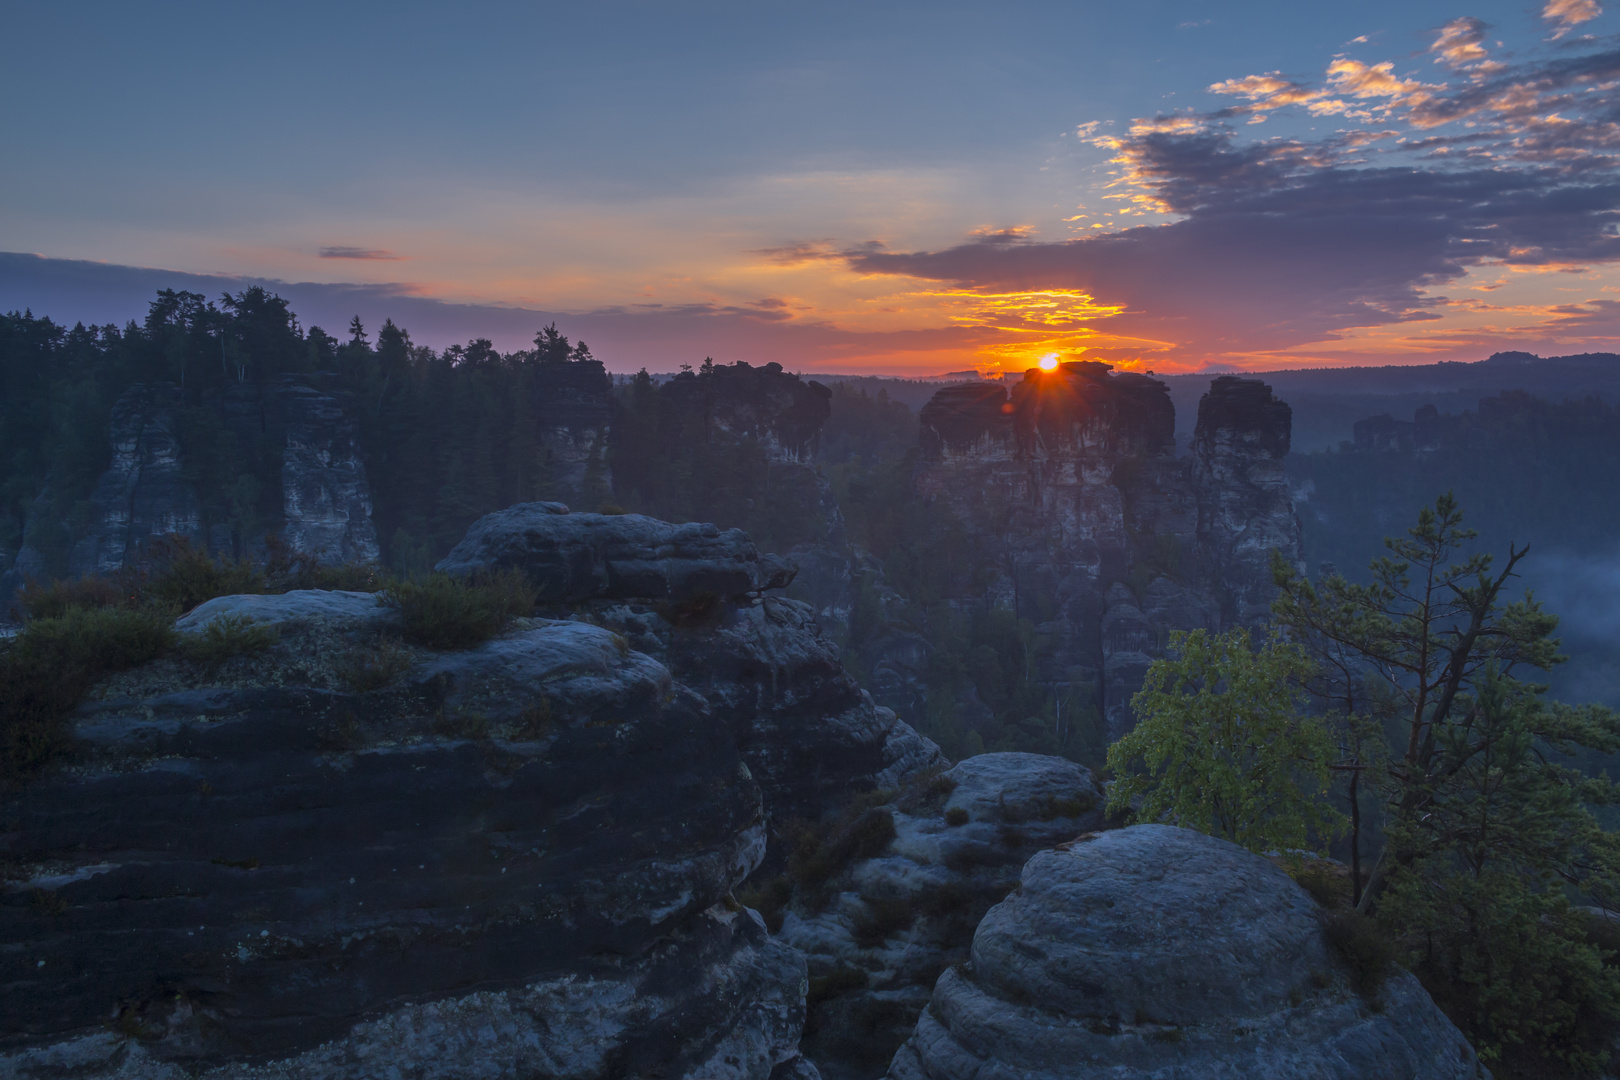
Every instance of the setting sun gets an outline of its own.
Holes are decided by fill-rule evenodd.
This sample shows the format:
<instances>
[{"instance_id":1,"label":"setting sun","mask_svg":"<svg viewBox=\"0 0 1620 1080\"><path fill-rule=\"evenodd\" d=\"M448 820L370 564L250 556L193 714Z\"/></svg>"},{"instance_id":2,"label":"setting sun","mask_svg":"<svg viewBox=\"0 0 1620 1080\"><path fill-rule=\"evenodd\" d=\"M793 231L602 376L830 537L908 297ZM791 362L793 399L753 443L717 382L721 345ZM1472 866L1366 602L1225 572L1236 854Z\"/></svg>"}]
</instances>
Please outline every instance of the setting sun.
<instances>
[{"instance_id":1,"label":"setting sun","mask_svg":"<svg viewBox=\"0 0 1620 1080\"><path fill-rule=\"evenodd\" d=\"M1045 371L1052 371L1057 368L1059 361L1057 354L1046 354L1039 359L1039 367Z\"/></svg>"}]
</instances>

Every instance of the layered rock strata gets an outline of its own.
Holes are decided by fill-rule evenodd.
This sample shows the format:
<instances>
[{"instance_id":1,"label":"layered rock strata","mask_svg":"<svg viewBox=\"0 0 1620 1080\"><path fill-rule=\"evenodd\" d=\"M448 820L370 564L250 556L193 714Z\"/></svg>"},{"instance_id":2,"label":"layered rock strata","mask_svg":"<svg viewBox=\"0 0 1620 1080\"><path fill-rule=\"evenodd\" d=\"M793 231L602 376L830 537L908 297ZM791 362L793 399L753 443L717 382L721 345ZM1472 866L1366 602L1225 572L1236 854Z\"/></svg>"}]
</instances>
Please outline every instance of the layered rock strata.
<instances>
[{"instance_id":1,"label":"layered rock strata","mask_svg":"<svg viewBox=\"0 0 1620 1080\"><path fill-rule=\"evenodd\" d=\"M943 973L912 1037L895 1056L888 1074L894 1080L960 1080L1207 1077L1258 1080L1311 1077L1323 1080L1469 1080L1486 1074L1470 1046L1409 973L1392 973L1370 1001L1355 990L1349 970L1326 940L1318 907L1274 864L1225 841L1166 826L1143 825L1078 839L1030 859L1015 891L986 915L974 935L970 960Z\"/></svg>"},{"instance_id":2,"label":"layered rock strata","mask_svg":"<svg viewBox=\"0 0 1620 1080\"><path fill-rule=\"evenodd\" d=\"M762 593L792 581L793 565L758 551L743 532L694 523L675 525L642 516L571 513L562 504L522 504L480 519L438 568L461 575L508 567L523 568L541 588L542 602L557 617L588 619L622 634L632 647L667 665L679 682L702 695L716 719L729 728L763 791L772 819L819 818L862 790L897 785L919 771L946 764L937 747L875 702L842 668L836 647L823 635L808 604Z\"/></svg>"},{"instance_id":3,"label":"layered rock strata","mask_svg":"<svg viewBox=\"0 0 1620 1080\"><path fill-rule=\"evenodd\" d=\"M1023 753L995 753L971 758L946 771L925 774L863 810L872 823L887 814L894 838L875 852L858 856L823 883L808 880L806 861L795 867L799 878L791 900L780 914L779 939L806 953L812 990L803 1050L832 1080L877 1075L912 1031L942 969L964 961L979 918L1017 884L1020 869L1033 853L1103 826L1102 796L1087 769L1063 759ZM861 830L861 817L833 827L824 844L835 848L840 829Z\"/></svg>"},{"instance_id":4,"label":"layered rock strata","mask_svg":"<svg viewBox=\"0 0 1620 1080\"><path fill-rule=\"evenodd\" d=\"M729 731L697 696L611 631L582 623L527 619L511 633L461 654L406 650L394 683L362 694L343 682L350 661L378 648L387 624L373 596L312 592L273 598L224 598L193 614L184 631L229 614L279 626L282 640L263 655L231 661L214 672L167 659L117 678L83 709L76 730L84 751L75 767L7 798L3 846L10 868L0 1009L9 1020L0 1044L9 1075L46 1076L69 1064L81 1075L256 1075L266 1059L284 1076L646 1075L765 1077L793 1057L802 1016L803 962L728 897L763 855L765 819L759 791Z\"/></svg>"},{"instance_id":5,"label":"layered rock strata","mask_svg":"<svg viewBox=\"0 0 1620 1080\"><path fill-rule=\"evenodd\" d=\"M1111 741L1132 726L1129 704L1151 660L1162 654L1170 630L1260 624L1271 598L1269 563L1272 552L1297 563L1300 531L1281 464L1289 445L1290 410L1261 381L1219 376L1201 402L1190 454L1175 456L1175 411L1164 384L1143 375L1113 373L1106 364L1078 361L1051 371L1032 370L1008 391L998 384L968 384L941 389L921 412L921 443L926 462L915 476L920 490L950 506L995 570L979 594L960 601L1010 607L1053 643L1037 678L1059 695L1095 701ZM865 667L896 673L874 692L908 716L921 694L904 673L920 666L887 655L889 644L915 651L915 641L877 642Z\"/></svg>"},{"instance_id":6,"label":"layered rock strata","mask_svg":"<svg viewBox=\"0 0 1620 1080\"><path fill-rule=\"evenodd\" d=\"M783 568L764 561L743 536L548 507L483 521L469 549L511 552L537 516L576 561L458 564L467 572L521 564L546 596L574 598L466 652L435 652L400 644L392 611L368 593L318 591L214 598L178 621L182 635L246 621L277 632L268 649L210 665L166 658L102 683L74 721L80 752L72 765L7 795L0 811L7 941L0 951L0 1073L25 1077L336 1076L815 1077L798 1050L806 987L805 962L730 895L765 860L770 820L822 813L859 790L898 785L942 763L937 748L875 705L842 670L804 604L759 596ZM625 537L647 531L684 538L653 559ZM744 582L718 593L692 563Z\"/></svg>"}]
</instances>

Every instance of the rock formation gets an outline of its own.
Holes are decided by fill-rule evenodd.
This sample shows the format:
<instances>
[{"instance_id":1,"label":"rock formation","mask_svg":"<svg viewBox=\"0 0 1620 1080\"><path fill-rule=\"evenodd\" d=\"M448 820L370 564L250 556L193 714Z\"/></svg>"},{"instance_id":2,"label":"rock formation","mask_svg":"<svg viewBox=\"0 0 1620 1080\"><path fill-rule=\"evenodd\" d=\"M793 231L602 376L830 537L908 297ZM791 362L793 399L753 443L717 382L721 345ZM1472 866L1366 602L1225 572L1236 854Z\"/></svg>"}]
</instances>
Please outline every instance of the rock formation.
<instances>
[{"instance_id":1,"label":"rock formation","mask_svg":"<svg viewBox=\"0 0 1620 1080\"><path fill-rule=\"evenodd\" d=\"M1005 606L1036 623L1039 632L1056 642L1038 679L1059 693L1095 700L1111 741L1133 724L1128 704L1151 660L1162 653L1170 630L1259 624L1269 606L1271 552L1297 562L1299 529L1281 464L1289 444L1289 408L1258 380L1219 376L1201 402L1190 455L1175 457L1173 405L1163 384L1144 375L1112 373L1106 364L1078 361L1049 372L1032 370L1008 392L997 384L969 384L942 388L920 413L924 463L915 477L921 491L946 502L1000 569L980 594L960 602ZM906 657L889 657L891 647L915 652L920 643L902 638L881 643L866 660L868 670L889 673L872 685L880 700L908 716L919 695L905 675Z\"/></svg>"},{"instance_id":2,"label":"rock formation","mask_svg":"<svg viewBox=\"0 0 1620 1080\"><path fill-rule=\"evenodd\" d=\"M910 1034L941 970L964 960L978 920L1016 884L1021 866L1034 852L1103 826L1102 795L1086 769L1064 759L1024 753L1000 753L975 756L948 770L920 774L912 783L890 791L886 802L861 804L867 815L889 815L894 839L873 854L857 857L825 882L802 881L781 913L778 939L806 953L812 990L803 1049L830 1080L876 1075ZM828 843L836 843L839 827L858 827L859 818L846 818L847 825L832 827Z\"/></svg>"},{"instance_id":3,"label":"rock formation","mask_svg":"<svg viewBox=\"0 0 1620 1080\"><path fill-rule=\"evenodd\" d=\"M678 555L652 561L661 573L618 574L614 530L681 532L665 523L562 512L555 506L485 521L476 536L493 542L499 524L558 518L574 531L583 564L609 568L603 577L573 575L567 562L526 564L545 593L574 599L467 652L438 653L397 643L390 611L369 594L313 591L211 600L176 626L189 634L230 616L277 627L280 639L266 651L211 666L165 658L104 682L77 715L78 761L6 797L0 811L7 949L0 953L0 1073L22 1077L245 1077L273 1070L287 1077L534 1075L578 1077L815 1077L797 1051L806 989L804 960L730 896L765 857L771 818L822 811L854 791L898 784L941 763L936 748L874 705L842 671L803 604L757 596L770 574L728 600L704 591L700 604L625 595L624 581L683 582ZM760 565L744 536L699 559Z\"/></svg>"},{"instance_id":4,"label":"rock formation","mask_svg":"<svg viewBox=\"0 0 1620 1080\"><path fill-rule=\"evenodd\" d=\"M498 568L520 568L543 588L543 602L574 603L586 600L638 598L684 601L701 596L730 600L790 583L793 573L790 563L759 553L744 532L696 522L676 525L641 515L572 514L563 503L522 503L479 519L465 537L436 567L453 575Z\"/></svg>"},{"instance_id":5,"label":"rock formation","mask_svg":"<svg viewBox=\"0 0 1620 1080\"><path fill-rule=\"evenodd\" d=\"M194 488L183 479L177 415L183 403L178 386L171 384L136 384L114 404L107 427L112 459L91 493L91 522L88 534L73 548L72 565L73 572L107 574L122 568L150 537L173 534L197 541L205 540L200 501Z\"/></svg>"},{"instance_id":6,"label":"rock formation","mask_svg":"<svg viewBox=\"0 0 1620 1080\"><path fill-rule=\"evenodd\" d=\"M541 364L537 370L535 410L539 423L550 481L559 496L566 499L601 498L611 486L611 475L607 460L607 447L611 418L611 380L602 362L594 358Z\"/></svg>"},{"instance_id":7,"label":"rock formation","mask_svg":"<svg viewBox=\"0 0 1620 1080\"><path fill-rule=\"evenodd\" d=\"M758 551L743 532L694 523L675 525L642 516L572 513L558 503L519 504L479 520L438 569L457 574L520 566L541 586L543 609L559 616L588 618L623 635L632 647L666 664L679 682L703 694L717 719L729 726L764 791L772 818L818 818L861 790L898 784L918 771L945 764L936 746L874 702L840 666L837 649L825 638L807 604L774 596L751 597L792 581L792 564Z\"/></svg>"},{"instance_id":8,"label":"rock formation","mask_svg":"<svg viewBox=\"0 0 1620 1080\"><path fill-rule=\"evenodd\" d=\"M970 960L943 973L913 1035L890 1064L892 1080L998 1080L1004 1078L1187 1078L1364 1080L1469 1080L1485 1074L1473 1050L1410 974L1396 971L1368 998L1357 992L1350 971L1327 941L1316 904L1274 864L1224 841L1167 826L1143 825L1077 839L1034 857L1024 868L1018 889L986 915L974 935Z\"/></svg>"},{"instance_id":9,"label":"rock formation","mask_svg":"<svg viewBox=\"0 0 1620 1080\"><path fill-rule=\"evenodd\" d=\"M717 366L701 375L685 370L663 385L660 392L669 408L666 414L674 423L696 428L702 438L724 441L754 440L763 446L773 459L781 461L807 461L814 450L821 427L830 415L831 390L816 381L802 381L773 362L757 368L745 362ZM679 437L677 432L665 432L666 437Z\"/></svg>"},{"instance_id":10,"label":"rock formation","mask_svg":"<svg viewBox=\"0 0 1620 1080\"><path fill-rule=\"evenodd\" d=\"M115 572L137 558L150 539L174 535L225 555L254 552L266 531L280 537L294 553L314 555L329 563L376 560L379 552L367 479L353 414L339 397L322 393L288 377L273 384L235 384L199 408L239 452L245 473L231 479L236 494L208 493L206 499L186 475L218 447L186 447L180 428L180 412L187 405L179 387L172 384L135 384L114 404L109 425L112 460L92 491L90 523L74 546L66 571L71 575ZM263 531L244 529L241 515L255 517Z\"/></svg>"}]
</instances>

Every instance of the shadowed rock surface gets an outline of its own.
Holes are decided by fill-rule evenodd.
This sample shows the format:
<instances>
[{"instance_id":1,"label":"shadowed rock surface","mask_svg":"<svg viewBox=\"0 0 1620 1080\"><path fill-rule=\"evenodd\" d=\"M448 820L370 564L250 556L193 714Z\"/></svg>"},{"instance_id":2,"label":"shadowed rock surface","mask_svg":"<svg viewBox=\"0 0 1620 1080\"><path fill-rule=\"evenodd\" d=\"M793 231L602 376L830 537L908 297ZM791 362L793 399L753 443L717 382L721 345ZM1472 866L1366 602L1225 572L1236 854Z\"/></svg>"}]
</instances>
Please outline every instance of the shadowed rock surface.
<instances>
[{"instance_id":1,"label":"shadowed rock surface","mask_svg":"<svg viewBox=\"0 0 1620 1080\"><path fill-rule=\"evenodd\" d=\"M480 518L436 569L457 575L498 568L521 568L536 583L544 602L569 603L601 598L642 598L681 601L703 596L729 600L770 588L780 588L792 580L791 566L771 556L761 556L743 531L694 522L676 525L641 515L574 514L560 503L523 503Z\"/></svg>"},{"instance_id":2,"label":"shadowed rock surface","mask_svg":"<svg viewBox=\"0 0 1620 1080\"><path fill-rule=\"evenodd\" d=\"M1228 842L1168 826L1142 825L1079 839L1029 860L1016 891L986 915L974 935L970 961L943 973L910 1041L895 1055L888 1075L895 1080L1082 1078L1185 1080L1197 1078L1460 1080L1484 1075L1472 1049L1411 975L1399 971L1385 981L1372 1003L1355 993L1346 968L1326 941L1316 903L1275 865Z\"/></svg>"},{"instance_id":3,"label":"shadowed rock surface","mask_svg":"<svg viewBox=\"0 0 1620 1080\"><path fill-rule=\"evenodd\" d=\"M967 384L942 388L920 413L923 463L913 478L919 490L949 506L993 571L953 604L1008 609L1032 622L1043 640L1052 642L1033 678L1056 695L1095 703L1110 741L1134 724L1129 704L1152 660L1163 653L1170 630L1261 625L1273 592L1268 563L1274 551L1293 564L1299 559L1299 528L1281 461L1289 446L1290 411L1262 381L1222 376L1202 399L1190 454L1175 456L1175 412L1165 385L1142 374L1111 372L1107 364L1075 361L1050 372L1033 369L1009 391L996 384ZM860 657L879 701L915 721L926 701L927 648L913 635L901 633L875 637ZM965 716L989 712L974 700L960 705Z\"/></svg>"},{"instance_id":4,"label":"shadowed rock surface","mask_svg":"<svg viewBox=\"0 0 1620 1080\"><path fill-rule=\"evenodd\" d=\"M975 756L946 771L923 774L865 813L890 815L894 837L881 851L856 858L822 883L801 878L781 918L780 940L806 953L812 988L803 1050L831 1080L876 1076L912 1031L941 970L964 960L978 920L1017 883L1020 869L1033 852L1103 826L1102 795L1086 768L1060 758L1023 753L998 753Z\"/></svg>"},{"instance_id":5,"label":"shadowed rock surface","mask_svg":"<svg viewBox=\"0 0 1620 1080\"><path fill-rule=\"evenodd\" d=\"M442 653L391 643L393 614L369 594L316 591L212 599L180 620L187 633L229 616L277 626L280 638L265 651L210 666L167 658L104 681L74 724L81 750L71 765L5 797L0 849L11 871L2 895L9 940L0 955L1 1071L20 1076L358 1076L574 1076L815 1077L797 1051L806 991L804 962L729 895L765 858L769 816L822 812L861 789L894 784L942 762L938 749L874 704L842 670L805 605L756 595L788 568L760 557L742 533L525 506L515 518L571 521L581 559L525 564L544 592L578 598L471 650ZM742 598L676 609L618 598L641 589L664 598L728 573L744 584ZM633 574L622 574L626 529L668 541ZM488 518L473 534L488 539L501 531ZM369 683L383 654L396 667Z\"/></svg>"},{"instance_id":6,"label":"shadowed rock surface","mask_svg":"<svg viewBox=\"0 0 1620 1080\"><path fill-rule=\"evenodd\" d=\"M539 621L463 654L418 653L393 687L357 695L320 670L321 658L374 632L363 623L321 624L322 605L311 603L269 654L230 662L215 678L168 660L113 681L81 714L82 761L6 800L5 856L21 875L4 893L9 932L1 987L9 1050L113 1027L134 1040L132 1057L97 1035L80 1047L116 1074L146 1059L188 1061L233 1076L254 1060L286 1058L286 1075L377 1075L395 1065L421 1076L463 1076L480 1058L507 1059L512 1070L584 1076L680 1074L763 1077L792 1054L800 1023L802 964L727 898L764 852L764 807L728 729L662 667L597 626ZM505 1016L488 1032L449 1023L449 1014ZM40 1054L10 1056L15 1075L46 1075ZM478 1003L420 1004L478 993Z\"/></svg>"},{"instance_id":7,"label":"shadowed rock surface","mask_svg":"<svg viewBox=\"0 0 1620 1080\"><path fill-rule=\"evenodd\" d=\"M699 524L674 525L638 515L573 514L558 503L522 504L481 519L439 568L452 573L474 573L502 567L522 567L539 589L545 611L559 617L586 618L622 634L631 647L667 665L677 681L702 695L716 719L729 727L764 792L769 815L779 822L795 817L817 819L862 790L897 785L917 772L947 764L936 746L875 702L841 667L836 647L824 637L808 604L775 596L749 597L793 580L793 564L759 552L743 532Z\"/></svg>"}]
</instances>

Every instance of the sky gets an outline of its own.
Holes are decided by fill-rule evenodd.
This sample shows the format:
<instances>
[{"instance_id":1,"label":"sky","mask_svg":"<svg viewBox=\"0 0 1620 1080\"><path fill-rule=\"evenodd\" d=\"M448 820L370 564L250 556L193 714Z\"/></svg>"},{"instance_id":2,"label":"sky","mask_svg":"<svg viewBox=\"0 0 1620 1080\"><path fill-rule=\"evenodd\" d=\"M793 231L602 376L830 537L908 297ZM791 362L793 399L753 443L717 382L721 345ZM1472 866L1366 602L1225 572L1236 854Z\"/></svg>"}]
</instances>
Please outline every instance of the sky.
<instances>
[{"instance_id":1,"label":"sky","mask_svg":"<svg viewBox=\"0 0 1620 1080\"><path fill-rule=\"evenodd\" d=\"M1321 4L1173 0L1097 3L364 3L0 3L8 32L0 49L0 310L29 309L67 323L137 319L158 287L218 294L263 282L289 298L304 321L338 333L356 313L372 328L388 317L434 348L479 336L516 350L550 321L620 371L716 360L779 361L791 370L919 375L967 369L1020 371L1049 354L1162 372L1473 360L1510 348L1550 355L1620 349L1620 27L1598 0Z\"/></svg>"}]
</instances>

